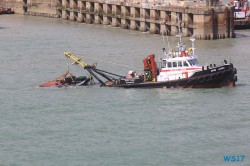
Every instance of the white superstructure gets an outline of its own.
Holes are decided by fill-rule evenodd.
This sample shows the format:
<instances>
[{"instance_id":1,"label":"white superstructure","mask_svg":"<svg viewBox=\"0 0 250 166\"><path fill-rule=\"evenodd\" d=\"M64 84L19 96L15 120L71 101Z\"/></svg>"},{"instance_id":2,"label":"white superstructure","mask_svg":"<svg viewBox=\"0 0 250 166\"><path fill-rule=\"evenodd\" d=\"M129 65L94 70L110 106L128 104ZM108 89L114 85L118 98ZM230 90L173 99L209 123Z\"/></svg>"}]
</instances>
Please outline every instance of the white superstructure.
<instances>
[{"instance_id":1,"label":"white superstructure","mask_svg":"<svg viewBox=\"0 0 250 166\"><path fill-rule=\"evenodd\" d=\"M192 41L192 47L187 49L181 40L181 35L180 37L180 41L179 41L177 46L177 50L171 49L167 52L164 48L164 53L166 56L166 58L162 59L160 64L159 67L159 73L157 77L157 81L159 82L164 81L168 81L186 78L188 78L194 74L195 72L200 71L202 70L202 66L199 65L197 58L194 51L195 50L194 45L194 43L195 39L193 38L189 39Z\"/></svg>"}]
</instances>

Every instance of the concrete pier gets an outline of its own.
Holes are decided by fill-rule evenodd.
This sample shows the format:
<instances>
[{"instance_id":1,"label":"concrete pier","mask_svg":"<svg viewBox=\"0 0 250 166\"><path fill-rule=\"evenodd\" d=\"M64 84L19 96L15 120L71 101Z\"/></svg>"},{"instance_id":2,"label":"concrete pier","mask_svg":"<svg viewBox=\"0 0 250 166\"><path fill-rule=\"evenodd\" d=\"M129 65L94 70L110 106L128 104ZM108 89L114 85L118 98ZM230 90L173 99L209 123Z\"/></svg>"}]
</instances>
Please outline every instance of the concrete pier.
<instances>
[{"instance_id":1,"label":"concrete pier","mask_svg":"<svg viewBox=\"0 0 250 166\"><path fill-rule=\"evenodd\" d=\"M151 4L138 2L134 3L123 1L88 0L31 0L27 2L27 0L16 0L20 2L18 3L14 0L4 0L7 2L15 1L19 6L17 7L21 12L19 13L25 13L30 15L34 15L52 17L56 17L89 24L100 24L109 25L126 29L137 30L143 32L149 32L153 34L168 35L175 35L179 33L178 24L179 24L178 20L180 18L181 32L185 37L193 36L197 39L203 39L208 40L230 38L235 37L234 30L234 26L233 9L221 6L214 6L210 3L206 5L197 7L198 6L190 5L176 6ZM21 5L24 10L20 10Z\"/></svg>"}]
</instances>

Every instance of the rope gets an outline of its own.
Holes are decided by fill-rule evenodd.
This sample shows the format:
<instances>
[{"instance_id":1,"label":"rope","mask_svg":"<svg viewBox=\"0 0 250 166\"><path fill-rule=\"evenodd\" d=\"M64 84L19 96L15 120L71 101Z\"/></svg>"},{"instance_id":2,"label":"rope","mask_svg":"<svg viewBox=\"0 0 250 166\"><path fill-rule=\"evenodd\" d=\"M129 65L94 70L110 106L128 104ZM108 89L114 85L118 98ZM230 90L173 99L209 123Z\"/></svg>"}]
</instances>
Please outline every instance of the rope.
<instances>
[{"instance_id":1,"label":"rope","mask_svg":"<svg viewBox=\"0 0 250 166\"><path fill-rule=\"evenodd\" d=\"M107 61L95 58L91 58L86 56L82 54L74 54L77 55L84 56L85 57L92 60L103 62L115 65L125 67L131 69L141 70L141 69L134 67L130 66L117 63Z\"/></svg>"}]
</instances>

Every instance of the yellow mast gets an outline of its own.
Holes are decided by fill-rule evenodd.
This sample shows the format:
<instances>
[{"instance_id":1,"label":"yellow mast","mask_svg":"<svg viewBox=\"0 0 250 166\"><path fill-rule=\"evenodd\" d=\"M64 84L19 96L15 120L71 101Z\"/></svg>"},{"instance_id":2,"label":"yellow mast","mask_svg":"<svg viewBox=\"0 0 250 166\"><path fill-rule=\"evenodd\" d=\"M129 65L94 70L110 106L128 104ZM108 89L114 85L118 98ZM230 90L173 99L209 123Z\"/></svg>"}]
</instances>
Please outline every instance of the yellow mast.
<instances>
[{"instance_id":1,"label":"yellow mast","mask_svg":"<svg viewBox=\"0 0 250 166\"><path fill-rule=\"evenodd\" d=\"M80 59L79 59L75 56L69 52L65 51L64 53L66 57L71 59L75 61L74 65L75 64L78 64L84 67L84 69L86 69L91 75L92 76L93 76L100 82L102 86L106 86L106 84L99 78L98 78L94 72L98 73L99 74L109 80L110 80L109 78L102 73L101 73L97 71L96 70L95 66L91 66L84 62Z\"/></svg>"},{"instance_id":2,"label":"yellow mast","mask_svg":"<svg viewBox=\"0 0 250 166\"><path fill-rule=\"evenodd\" d=\"M69 52L65 51L64 53L66 57L71 59L75 61L75 64L78 64L84 67L90 66L84 62L80 59L79 59L75 56Z\"/></svg>"}]
</instances>

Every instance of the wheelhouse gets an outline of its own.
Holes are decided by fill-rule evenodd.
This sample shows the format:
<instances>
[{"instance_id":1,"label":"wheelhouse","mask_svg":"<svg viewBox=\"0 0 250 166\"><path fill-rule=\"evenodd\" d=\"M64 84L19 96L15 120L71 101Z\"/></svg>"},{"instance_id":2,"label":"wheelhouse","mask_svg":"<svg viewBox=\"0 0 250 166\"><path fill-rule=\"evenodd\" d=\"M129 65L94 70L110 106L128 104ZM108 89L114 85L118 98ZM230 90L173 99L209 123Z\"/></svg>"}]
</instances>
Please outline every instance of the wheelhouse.
<instances>
[{"instance_id":1,"label":"wheelhouse","mask_svg":"<svg viewBox=\"0 0 250 166\"><path fill-rule=\"evenodd\" d=\"M163 59L161 63L161 68L184 68L196 66L199 66L198 60L195 58L173 58L171 59Z\"/></svg>"}]
</instances>

